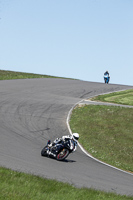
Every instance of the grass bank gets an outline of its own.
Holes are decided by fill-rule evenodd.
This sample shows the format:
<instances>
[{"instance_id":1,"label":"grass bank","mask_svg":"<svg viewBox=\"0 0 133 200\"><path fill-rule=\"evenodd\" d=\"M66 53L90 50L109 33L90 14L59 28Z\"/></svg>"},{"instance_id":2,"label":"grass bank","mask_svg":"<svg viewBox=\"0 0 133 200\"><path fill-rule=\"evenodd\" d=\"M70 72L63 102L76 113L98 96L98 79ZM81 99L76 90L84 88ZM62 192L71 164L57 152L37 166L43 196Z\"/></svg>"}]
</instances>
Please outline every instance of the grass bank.
<instances>
[{"instance_id":1,"label":"grass bank","mask_svg":"<svg viewBox=\"0 0 133 200\"><path fill-rule=\"evenodd\" d=\"M44 75L38 74L28 73L16 72L12 71L0 70L0 80L4 80L19 79L24 79L39 78L60 78L62 77L57 77L48 75Z\"/></svg>"},{"instance_id":2,"label":"grass bank","mask_svg":"<svg viewBox=\"0 0 133 200\"><path fill-rule=\"evenodd\" d=\"M7 169L1 167L0 170L0 200L52 200L69 200L67 199L80 200L86 199L95 200L133 200L133 197L130 197L118 195L111 193L107 193L91 189L83 188L79 189L72 186L68 184L63 183L52 180L45 179L40 177L14 171Z\"/></svg>"},{"instance_id":3,"label":"grass bank","mask_svg":"<svg viewBox=\"0 0 133 200\"><path fill-rule=\"evenodd\" d=\"M132 141L133 143L133 122L132 124L133 116L133 109L131 108L116 107L112 106L88 105L84 105L86 106L78 107L73 110L70 122L70 126L73 132L80 132L80 137L79 141L86 150L95 157L105 162L121 169L133 172L133 146Z\"/></svg>"},{"instance_id":4,"label":"grass bank","mask_svg":"<svg viewBox=\"0 0 133 200\"><path fill-rule=\"evenodd\" d=\"M133 108L128 108L111 106L89 105L89 106L85 105L74 109L71 117L70 124L71 128L73 132L80 132L80 138L79 142L82 144L85 149L95 157L105 162L114 166L128 171L133 172L133 147L132 143L133 139L133 125L132 121L133 117ZM100 95L90 99L93 100L98 101L115 103L129 105L133 105L133 90L127 90L125 91L117 92L104 95Z\"/></svg>"}]
</instances>

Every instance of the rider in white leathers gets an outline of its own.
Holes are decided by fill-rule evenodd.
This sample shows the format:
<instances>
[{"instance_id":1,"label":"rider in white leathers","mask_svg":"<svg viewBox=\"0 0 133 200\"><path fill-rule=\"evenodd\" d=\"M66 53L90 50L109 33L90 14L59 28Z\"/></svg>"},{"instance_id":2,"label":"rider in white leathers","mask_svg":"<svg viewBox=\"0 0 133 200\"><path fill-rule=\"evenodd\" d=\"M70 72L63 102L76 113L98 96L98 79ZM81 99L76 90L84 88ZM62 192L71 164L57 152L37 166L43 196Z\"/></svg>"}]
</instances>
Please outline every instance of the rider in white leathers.
<instances>
[{"instance_id":1,"label":"rider in white leathers","mask_svg":"<svg viewBox=\"0 0 133 200\"><path fill-rule=\"evenodd\" d=\"M58 144L60 144L63 140L64 142L69 140L71 145L70 148L72 151L72 152L76 151L77 147L77 142L79 138L79 134L77 133L73 133L70 137L69 135L67 136L62 136L62 138L56 138L53 143L49 143L51 142L49 140L48 145L49 147L56 146ZM55 155L49 151L47 153L50 155L57 156Z\"/></svg>"}]
</instances>

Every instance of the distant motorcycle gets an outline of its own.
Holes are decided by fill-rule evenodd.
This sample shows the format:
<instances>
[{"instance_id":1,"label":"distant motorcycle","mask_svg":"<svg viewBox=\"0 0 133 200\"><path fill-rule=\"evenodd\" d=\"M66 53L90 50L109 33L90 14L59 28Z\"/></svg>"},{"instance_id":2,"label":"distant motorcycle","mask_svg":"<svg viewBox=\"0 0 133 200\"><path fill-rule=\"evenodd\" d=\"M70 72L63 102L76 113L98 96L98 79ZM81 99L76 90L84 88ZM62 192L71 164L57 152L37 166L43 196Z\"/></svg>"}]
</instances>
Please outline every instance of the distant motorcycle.
<instances>
[{"instance_id":1,"label":"distant motorcycle","mask_svg":"<svg viewBox=\"0 0 133 200\"><path fill-rule=\"evenodd\" d=\"M110 76L107 74L105 74L104 77L104 82L108 84L110 79Z\"/></svg>"},{"instance_id":2,"label":"distant motorcycle","mask_svg":"<svg viewBox=\"0 0 133 200\"><path fill-rule=\"evenodd\" d=\"M63 142L63 141L59 144L57 144L53 146L49 147L48 144L42 149L41 154L43 156L51 157L57 159L59 161L61 161L68 157L68 156L72 151L72 146L70 145L74 145L69 141ZM50 150L50 155L49 153Z\"/></svg>"}]
</instances>

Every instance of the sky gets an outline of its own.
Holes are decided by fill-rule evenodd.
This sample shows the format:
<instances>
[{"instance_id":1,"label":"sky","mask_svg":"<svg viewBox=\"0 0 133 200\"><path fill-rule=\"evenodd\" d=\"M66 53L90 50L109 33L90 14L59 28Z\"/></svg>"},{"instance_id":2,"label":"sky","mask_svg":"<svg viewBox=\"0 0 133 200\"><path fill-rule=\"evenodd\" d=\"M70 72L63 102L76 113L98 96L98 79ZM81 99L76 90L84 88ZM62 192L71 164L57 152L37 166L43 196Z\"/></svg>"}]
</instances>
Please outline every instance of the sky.
<instances>
[{"instance_id":1,"label":"sky","mask_svg":"<svg viewBox=\"0 0 133 200\"><path fill-rule=\"evenodd\" d=\"M104 82L103 77L104 72L108 70L110 74L110 83L113 84L133 85L133 0L0 0L0 70L7 70L40 74L79 79L85 81L100 82Z\"/></svg>"}]
</instances>

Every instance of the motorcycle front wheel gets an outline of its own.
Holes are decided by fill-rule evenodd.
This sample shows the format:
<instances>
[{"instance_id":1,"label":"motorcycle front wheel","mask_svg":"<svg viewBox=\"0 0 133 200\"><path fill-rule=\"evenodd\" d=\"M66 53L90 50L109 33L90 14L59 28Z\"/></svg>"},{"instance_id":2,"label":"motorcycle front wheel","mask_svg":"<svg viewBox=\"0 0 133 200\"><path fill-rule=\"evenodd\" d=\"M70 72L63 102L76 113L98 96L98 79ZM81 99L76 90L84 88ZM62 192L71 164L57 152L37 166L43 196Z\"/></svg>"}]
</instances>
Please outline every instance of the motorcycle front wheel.
<instances>
[{"instance_id":1,"label":"motorcycle front wheel","mask_svg":"<svg viewBox=\"0 0 133 200\"><path fill-rule=\"evenodd\" d=\"M61 161L65 159L69 154L69 150L67 149L63 149L57 154L56 159L59 161Z\"/></svg>"},{"instance_id":2,"label":"motorcycle front wheel","mask_svg":"<svg viewBox=\"0 0 133 200\"><path fill-rule=\"evenodd\" d=\"M41 154L41 156L47 156L47 146L46 146L42 149Z\"/></svg>"}]
</instances>

